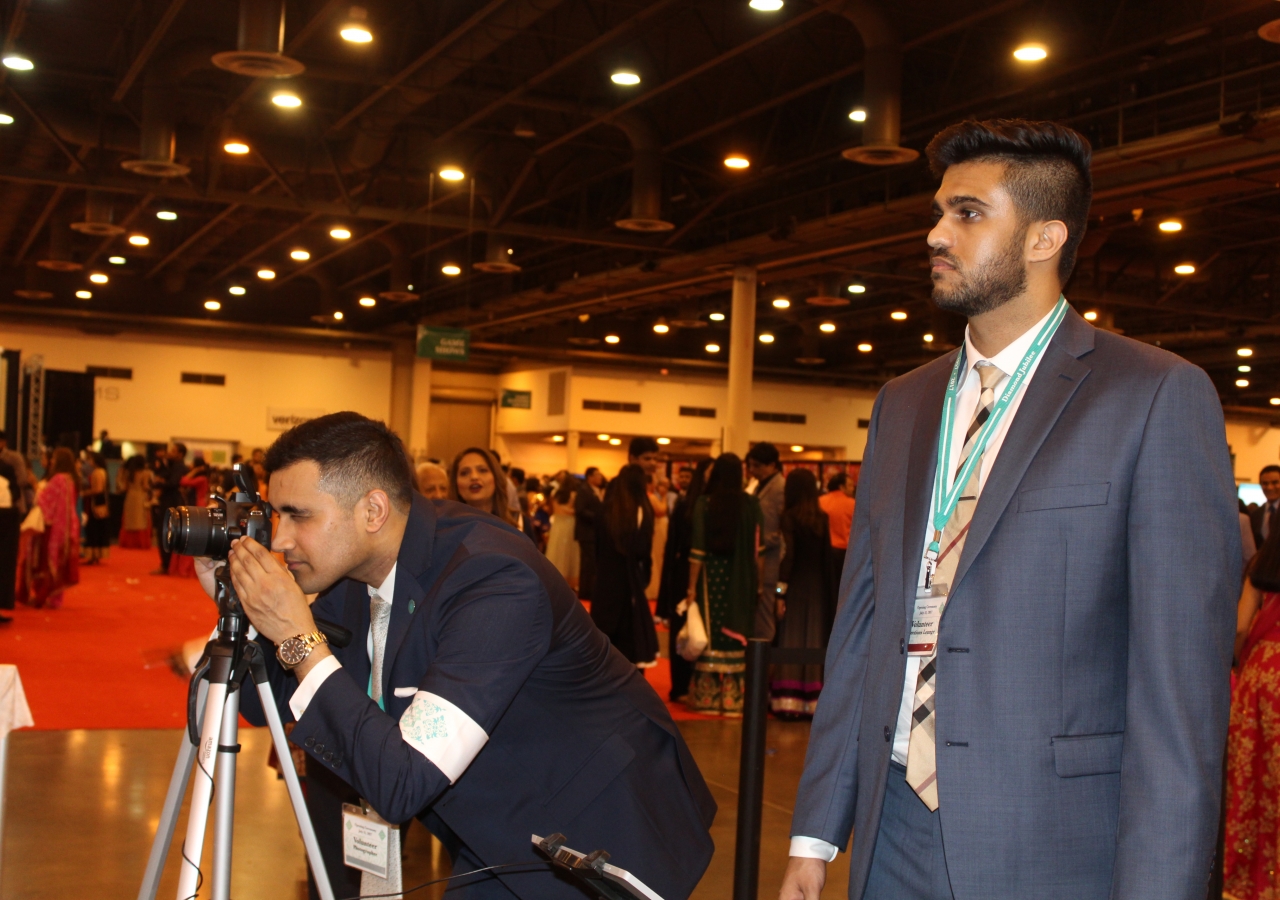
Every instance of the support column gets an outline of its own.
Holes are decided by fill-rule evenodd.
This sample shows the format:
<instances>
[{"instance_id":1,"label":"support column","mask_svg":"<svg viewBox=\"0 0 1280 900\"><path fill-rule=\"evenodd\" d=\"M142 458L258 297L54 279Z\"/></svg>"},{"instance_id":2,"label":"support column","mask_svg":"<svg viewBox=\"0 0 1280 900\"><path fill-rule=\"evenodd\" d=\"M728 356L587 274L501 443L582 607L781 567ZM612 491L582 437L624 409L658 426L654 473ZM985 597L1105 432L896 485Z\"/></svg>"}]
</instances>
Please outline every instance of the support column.
<instances>
[{"instance_id":1,"label":"support column","mask_svg":"<svg viewBox=\"0 0 1280 900\"><path fill-rule=\"evenodd\" d=\"M405 445L409 446L412 413L414 378L414 364L416 357L416 349L412 341L397 341L392 347L392 369L389 426L400 436Z\"/></svg>"},{"instance_id":2,"label":"support column","mask_svg":"<svg viewBox=\"0 0 1280 900\"><path fill-rule=\"evenodd\" d=\"M566 467L570 474L579 473L578 462L580 439L580 431L572 430L566 433Z\"/></svg>"},{"instance_id":3,"label":"support column","mask_svg":"<svg viewBox=\"0 0 1280 900\"><path fill-rule=\"evenodd\" d=\"M728 403L722 451L744 456L749 448L749 434L753 411L753 371L757 286L756 269L743 266L735 268L733 277L728 367Z\"/></svg>"},{"instance_id":4,"label":"support column","mask_svg":"<svg viewBox=\"0 0 1280 900\"><path fill-rule=\"evenodd\" d=\"M428 359L415 359L413 366L410 423L406 447L415 463L429 457L429 428L432 368L432 362Z\"/></svg>"}]
</instances>

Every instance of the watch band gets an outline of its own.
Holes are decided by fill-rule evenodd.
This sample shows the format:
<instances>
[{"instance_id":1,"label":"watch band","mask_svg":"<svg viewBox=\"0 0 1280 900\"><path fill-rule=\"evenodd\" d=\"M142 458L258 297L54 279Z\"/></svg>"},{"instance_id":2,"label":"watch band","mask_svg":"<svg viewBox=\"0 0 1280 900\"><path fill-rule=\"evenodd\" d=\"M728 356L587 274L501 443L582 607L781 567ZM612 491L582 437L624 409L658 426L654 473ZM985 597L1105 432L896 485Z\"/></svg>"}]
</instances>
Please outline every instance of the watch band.
<instances>
[{"instance_id":1,"label":"watch band","mask_svg":"<svg viewBox=\"0 0 1280 900\"><path fill-rule=\"evenodd\" d=\"M327 638L322 632L317 631L294 636L285 640L277 647L276 656L281 665L287 670L292 670L302 663L309 656L316 646L328 642Z\"/></svg>"}]
</instances>

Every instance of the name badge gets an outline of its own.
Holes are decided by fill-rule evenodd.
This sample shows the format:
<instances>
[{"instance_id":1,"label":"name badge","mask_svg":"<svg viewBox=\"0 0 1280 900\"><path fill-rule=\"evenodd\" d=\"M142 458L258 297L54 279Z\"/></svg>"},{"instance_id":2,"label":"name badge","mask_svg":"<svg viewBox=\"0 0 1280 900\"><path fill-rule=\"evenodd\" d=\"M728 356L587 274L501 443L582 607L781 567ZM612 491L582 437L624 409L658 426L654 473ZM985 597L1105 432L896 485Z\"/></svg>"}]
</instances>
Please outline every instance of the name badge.
<instances>
[{"instance_id":1,"label":"name badge","mask_svg":"<svg viewBox=\"0 0 1280 900\"><path fill-rule=\"evenodd\" d=\"M907 648L908 656L931 657L936 653L941 618L947 599L947 585L935 583L929 588L919 588L916 593Z\"/></svg>"},{"instance_id":2,"label":"name badge","mask_svg":"<svg viewBox=\"0 0 1280 900\"><path fill-rule=\"evenodd\" d=\"M385 879L387 877L391 826L374 812L356 805L344 803L342 808L344 859L345 864Z\"/></svg>"}]
</instances>

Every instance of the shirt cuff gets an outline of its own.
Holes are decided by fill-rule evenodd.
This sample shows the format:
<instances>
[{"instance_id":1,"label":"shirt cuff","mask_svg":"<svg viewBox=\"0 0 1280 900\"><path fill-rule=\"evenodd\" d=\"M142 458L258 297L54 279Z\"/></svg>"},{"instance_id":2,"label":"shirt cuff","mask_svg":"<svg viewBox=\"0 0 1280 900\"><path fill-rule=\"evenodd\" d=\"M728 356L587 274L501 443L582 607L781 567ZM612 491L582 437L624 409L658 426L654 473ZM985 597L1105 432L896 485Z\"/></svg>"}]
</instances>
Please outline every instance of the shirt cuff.
<instances>
[{"instance_id":1,"label":"shirt cuff","mask_svg":"<svg viewBox=\"0 0 1280 900\"><path fill-rule=\"evenodd\" d=\"M289 700L289 706L294 716L295 721L300 721L313 697L327 678L342 667L335 656L330 655L316 664L300 683Z\"/></svg>"},{"instance_id":2,"label":"shirt cuff","mask_svg":"<svg viewBox=\"0 0 1280 900\"><path fill-rule=\"evenodd\" d=\"M796 857L821 859L827 862L834 861L839 849L834 845L820 839L802 836L793 836L791 839L789 856Z\"/></svg>"}]
</instances>

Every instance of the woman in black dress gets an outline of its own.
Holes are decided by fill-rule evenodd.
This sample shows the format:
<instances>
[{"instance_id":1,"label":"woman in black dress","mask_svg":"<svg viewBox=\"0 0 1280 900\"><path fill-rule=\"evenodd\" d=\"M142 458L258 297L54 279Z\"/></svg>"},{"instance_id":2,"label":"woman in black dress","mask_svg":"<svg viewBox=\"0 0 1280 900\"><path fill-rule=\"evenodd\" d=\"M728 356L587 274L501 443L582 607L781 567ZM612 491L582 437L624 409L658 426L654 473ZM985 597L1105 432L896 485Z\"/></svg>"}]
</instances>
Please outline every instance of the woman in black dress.
<instances>
[{"instance_id":1,"label":"woman in black dress","mask_svg":"<svg viewBox=\"0 0 1280 900\"><path fill-rule=\"evenodd\" d=\"M705 490L706 474L714 460L707 458L698 463L685 493L677 501L671 515L662 571L656 615L669 623L669 657L671 670L671 687L669 698L673 703L687 694L695 665L680 656L676 649L677 636L685 623L686 615L676 613L676 607L686 598L689 572L689 556L692 545L693 511L697 500Z\"/></svg>"},{"instance_id":2,"label":"woman in black dress","mask_svg":"<svg viewBox=\"0 0 1280 900\"><path fill-rule=\"evenodd\" d=\"M647 498L645 471L639 466L627 465L609 485L603 504L604 508L596 523L596 579L591 601L591 615L596 624L627 659L644 669L656 663L658 651L656 631L645 591L650 577L653 528L653 509Z\"/></svg>"}]
</instances>

